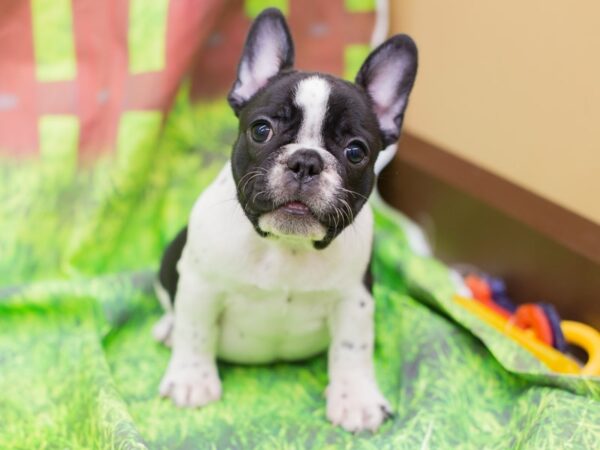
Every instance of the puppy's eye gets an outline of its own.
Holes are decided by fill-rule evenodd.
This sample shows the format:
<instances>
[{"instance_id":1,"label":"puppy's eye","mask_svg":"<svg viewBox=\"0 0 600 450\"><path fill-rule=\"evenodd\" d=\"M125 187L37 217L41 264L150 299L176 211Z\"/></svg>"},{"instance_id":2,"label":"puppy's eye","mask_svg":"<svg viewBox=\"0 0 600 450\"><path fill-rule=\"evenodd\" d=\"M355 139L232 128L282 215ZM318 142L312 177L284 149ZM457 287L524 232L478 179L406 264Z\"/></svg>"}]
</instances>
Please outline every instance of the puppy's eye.
<instances>
[{"instance_id":1,"label":"puppy's eye","mask_svg":"<svg viewBox=\"0 0 600 450\"><path fill-rule=\"evenodd\" d=\"M255 142L260 143L266 143L271 139L273 135L273 131L270 125L265 121L260 121L252 125L250 132L252 138Z\"/></svg>"},{"instance_id":2,"label":"puppy's eye","mask_svg":"<svg viewBox=\"0 0 600 450\"><path fill-rule=\"evenodd\" d=\"M367 154L365 146L361 142L357 141L353 141L346 147L345 152L346 158L353 164L358 164L364 160Z\"/></svg>"}]
</instances>

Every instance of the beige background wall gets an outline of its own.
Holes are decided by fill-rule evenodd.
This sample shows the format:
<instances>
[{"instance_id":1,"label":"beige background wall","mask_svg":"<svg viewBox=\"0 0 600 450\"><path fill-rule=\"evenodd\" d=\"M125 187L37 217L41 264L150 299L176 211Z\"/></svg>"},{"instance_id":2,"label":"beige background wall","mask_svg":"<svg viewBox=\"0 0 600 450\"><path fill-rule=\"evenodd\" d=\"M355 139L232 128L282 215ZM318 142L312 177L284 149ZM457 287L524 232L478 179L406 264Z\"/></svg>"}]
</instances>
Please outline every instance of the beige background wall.
<instances>
[{"instance_id":1,"label":"beige background wall","mask_svg":"<svg viewBox=\"0 0 600 450\"><path fill-rule=\"evenodd\" d=\"M406 118L406 129L600 224L600 0L514 0L494 1L462 0L390 0L392 4L392 31L408 33L415 39L420 51L420 70Z\"/></svg>"}]
</instances>

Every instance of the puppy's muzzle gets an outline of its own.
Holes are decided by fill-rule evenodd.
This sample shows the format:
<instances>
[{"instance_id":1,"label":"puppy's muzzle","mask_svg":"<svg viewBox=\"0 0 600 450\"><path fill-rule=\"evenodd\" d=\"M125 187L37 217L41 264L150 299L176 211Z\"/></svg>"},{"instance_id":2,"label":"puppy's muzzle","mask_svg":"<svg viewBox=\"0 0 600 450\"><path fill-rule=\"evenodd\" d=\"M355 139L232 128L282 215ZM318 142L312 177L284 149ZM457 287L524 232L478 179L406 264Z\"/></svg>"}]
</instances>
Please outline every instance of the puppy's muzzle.
<instances>
[{"instance_id":1,"label":"puppy's muzzle","mask_svg":"<svg viewBox=\"0 0 600 450\"><path fill-rule=\"evenodd\" d=\"M262 231L271 235L293 237L307 239L314 241L322 240L328 231L315 215L323 212L329 199L327 193L323 191L324 186L328 185L326 164L322 155L315 149L300 148L293 150L289 149L281 155L269 174L268 182L271 199L276 206L274 210L260 216L258 224Z\"/></svg>"},{"instance_id":2,"label":"puppy's muzzle","mask_svg":"<svg viewBox=\"0 0 600 450\"><path fill-rule=\"evenodd\" d=\"M324 170L324 161L317 151L309 149L296 150L291 154L286 163L288 170L292 172L294 177L299 183L304 184L311 182L314 179Z\"/></svg>"}]
</instances>

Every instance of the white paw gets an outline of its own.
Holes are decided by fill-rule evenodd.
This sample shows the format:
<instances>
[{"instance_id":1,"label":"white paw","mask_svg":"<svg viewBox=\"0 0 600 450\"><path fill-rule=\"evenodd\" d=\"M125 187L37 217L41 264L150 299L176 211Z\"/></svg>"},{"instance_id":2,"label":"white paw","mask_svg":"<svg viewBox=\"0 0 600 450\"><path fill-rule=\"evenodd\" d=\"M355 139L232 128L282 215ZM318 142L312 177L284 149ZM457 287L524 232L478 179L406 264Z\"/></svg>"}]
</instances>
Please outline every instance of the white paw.
<instances>
[{"instance_id":1,"label":"white paw","mask_svg":"<svg viewBox=\"0 0 600 450\"><path fill-rule=\"evenodd\" d=\"M362 375L353 375L351 376L340 376L333 378L326 390L327 402L327 417L334 425L338 425L350 432L359 432L365 430L375 431L386 419L392 415L390 405L380 392L374 380Z\"/></svg>"},{"instance_id":2,"label":"white paw","mask_svg":"<svg viewBox=\"0 0 600 450\"><path fill-rule=\"evenodd\" d=\"M200 407L216 401L220 399L222 390L221 385L216 366L213 362L187 361L183 361L171 360L168 369L161 382L159 390L161 396L166 397L170 397L177 406L182 407Z\"/></svg>"},{"instance_id":3,"label":"white paw","mask_svg":"<svg viewBox=\"0 0 600 450\"><path fill-rule=\"evenodd\" d=\"M168 347L172 347L172 341L171 339L174 322L174 315L170 312L166 312L161 318L154 326L152 330L152 334L155 340L162 343Z\"/></svg>"}]
</instances>

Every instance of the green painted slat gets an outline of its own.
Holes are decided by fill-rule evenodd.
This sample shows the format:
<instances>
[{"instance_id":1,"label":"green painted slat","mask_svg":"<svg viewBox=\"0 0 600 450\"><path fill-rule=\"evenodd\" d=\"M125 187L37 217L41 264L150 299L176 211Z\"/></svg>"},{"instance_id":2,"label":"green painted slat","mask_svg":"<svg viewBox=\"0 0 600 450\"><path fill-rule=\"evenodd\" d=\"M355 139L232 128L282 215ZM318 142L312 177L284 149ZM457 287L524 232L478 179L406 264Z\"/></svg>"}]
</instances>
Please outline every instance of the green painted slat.
<instances>
[{"instance_id":1,"label":"green painted slat","mask_svg":"<svg viewBox=\"0 0 600 450\"><path fill-rule=\"evenodd\" d=\"M265 9L271 7L275 7L281 10L283 14L287 16L289 12L289 0L245 0L244 4L245 8L246 15L251 18L257 17L256 16Z\"/></svg>"},{"instance_id":2,"label":"green painted slat","mask_svg":"<svg viewBox=\"0 0 600 450\"><path fill-rule=\"evenodd\" d=\"M369 45L358 44L354 45L349 45L344 48L344 78L348 80L353 80L355 77L362 64L370 53L371 49Z\"/></svg>"},{"instance_id":3,"label":"green painted slat","mask_svg":"<svg viewBox=\"0 0 600 450\"><path fill-rule=\"evenodd\" d=\"M119 165L134 170L136 169L132 166L143 165L147 158L144 154L149 155L154 145L156 145L162 122L162 113L159 111L129 111L123 113L120 120L117 141L117 154Z\"/></svg>"},{"instance_id":4,"label":"green painted slat","mask_svg":"<svg viewBox=\"0 0 600 450\"><path fill-rule=\"evenodd\" d=\"M350 12L370 12L375 10L376 4L376 0L345 0L345 9Z\"/></svg>"},{"instance_id":5,"label":"green painted slat","mask_svg":"<svg viewBox=\"0 0 600 450\"><path fill-rule=\"evenodd\" d=\"M74 173L77 165L78 145L79 139L80 123L77 116L67 115L45 115L40 117L38 124L39 132L39 139L40 155L43 162L47 167L60 170L60 173L66 176Z\"/></svg>"},{"instance_id":6,"label":"green painted slat","mask_svg":"<svg viewBox=\"0 0 600 450\"><path fill-rule=\"evenodd\" d=\"M72 80L76 77L77 69L73 34L71 0L31 0L34 48L36 63L36 76L38 81L46 82Z\"/></svg>"},{"instance_id":7,"label":"green painted slat","mask_svg":"<svg viewBox=\"0 0 600 450\"><path fill-rule=\"evenodd\" d=\"M166 35L169 0L130 0L129 13L128 41L129 57L129 71L133 74L163 70L165 65L166 55Z\"/></svg>"}]
</instances>

